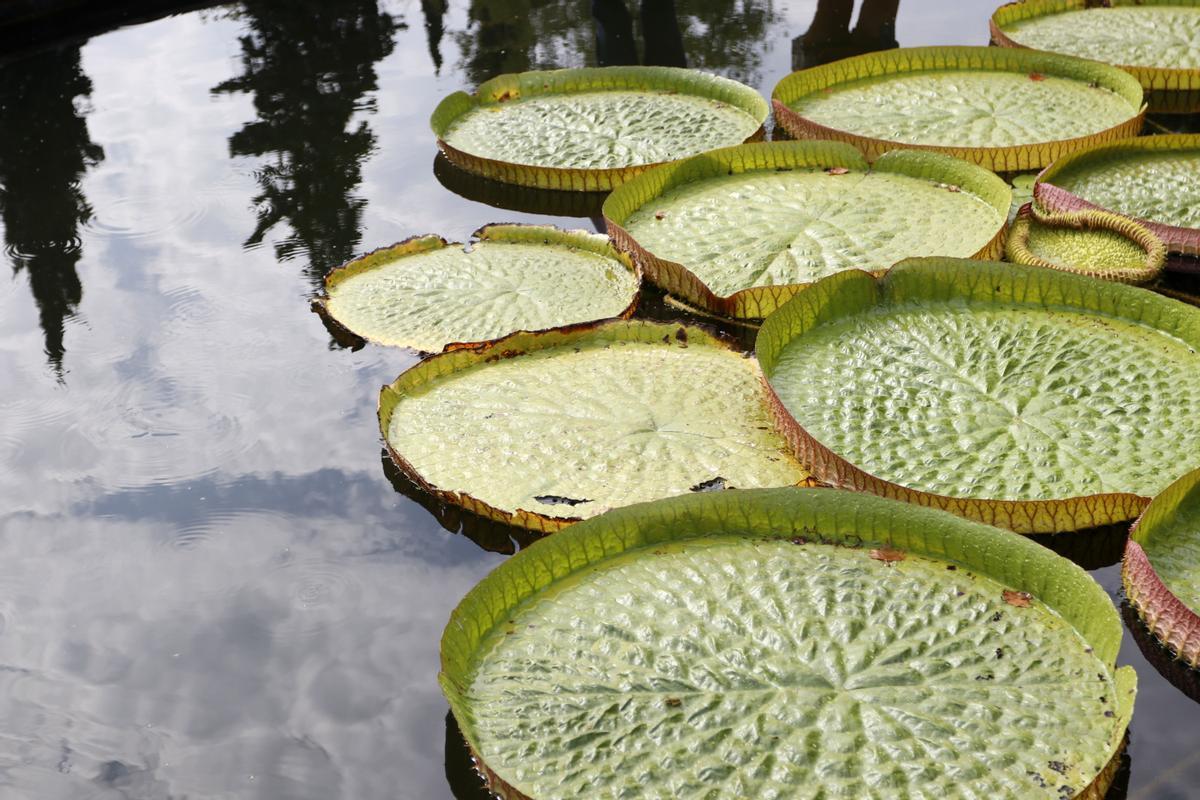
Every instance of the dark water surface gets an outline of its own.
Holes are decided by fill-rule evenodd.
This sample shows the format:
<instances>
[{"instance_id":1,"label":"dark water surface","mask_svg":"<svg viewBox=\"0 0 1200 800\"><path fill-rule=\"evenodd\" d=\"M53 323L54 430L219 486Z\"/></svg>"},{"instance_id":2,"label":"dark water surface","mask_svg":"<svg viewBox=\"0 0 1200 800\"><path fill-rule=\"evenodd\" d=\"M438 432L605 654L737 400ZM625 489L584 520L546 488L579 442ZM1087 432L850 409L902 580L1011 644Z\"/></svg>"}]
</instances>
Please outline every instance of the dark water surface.
<instances>
[{"instance_id":1,"label":"dark water surface","mask_svg":"<svg viewBox=\"0 0 1200 800\"><path fill-rule=\"evenodd\" d=\"M840 43L792 42L809 28L817 4L798 0L680 0L677 18L662 0L629 7L607 0L577 0L423 0L252 2L197 10L43 49L0 63L0 227L9 275L0 290L0 800L108 798L478 798L436 682L438 638L453 604L517 543L509 532L482 528L459 515L413 502L382 459L375 410L378 388L414 361L400 350L342 347L308 306L326 271L361 251L426 231L461 240L485 222L512 220L594 227L595 198L549 199L467 179L436 160L427 118L439 96L505 70L640 60L705 67L768 91L790 68L889 42L890 30L867 24ZM1129 798L1200 798L1200 707L1157 673L1130 638L1120 659L1137 667L1142 684L1132 731ZM894 33L903 44L983 43L994 0L902 2ZM1112 565L1095 573L1115 595L1120 577Z\"/></svg>"}]
</instances>

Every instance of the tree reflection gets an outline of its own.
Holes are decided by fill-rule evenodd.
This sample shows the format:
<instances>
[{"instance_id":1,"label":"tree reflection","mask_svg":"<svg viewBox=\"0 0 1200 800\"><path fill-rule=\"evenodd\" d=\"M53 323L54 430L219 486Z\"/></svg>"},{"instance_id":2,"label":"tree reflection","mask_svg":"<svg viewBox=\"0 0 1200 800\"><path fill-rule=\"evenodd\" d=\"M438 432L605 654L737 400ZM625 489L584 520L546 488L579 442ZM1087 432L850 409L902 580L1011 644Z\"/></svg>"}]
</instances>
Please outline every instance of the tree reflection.
<instances>
[{"instance_id":1,"label":"tree reflection","mask_svg":"<svg viewBox=\"0 0 1200 800\"><path fill-rule=\"evenodd\" d=\"M899 0L863 0L856 25L851 30L850 25L854 4L853 0L819 0L812 23L806 32L793 40L792 67L798 70L865 53L898 47L895 30Z\"/></svg>"},{"instance_id":2,"label":"tree reflection","mask_svg":"<svg viewBox=\"0 0 1200 800\"><path fill-rule=\"evenodd\" d=\"M606 65L633 64L688 66L719 73L757 86L761 78L761 45L769 26L778 19L772 0L528 0L471 0L468 12L469 28L456 37L462 56L460 67L474 85L502 73L588 64Z\"/></svg>"},{"instance_id":3,"label":"tree reflection","mask_svg":"<svg viewBox=\"0 0 1200 800\"><path fill-rule=\"evenodd\" d=\"M86 170L103 159L103 149L90 139L85 115L78 103L91 95L92 81L81 71L80 44L69 47L49 49L0 67L0 217L3 221L7 250L15 272L26 271L39 311L47 358L61 381L63 373L64 343L64 319L74 312L83 294L76 267L82 255L78 230L93 214L79 184Z\"/></svg>"},{"instance_id":4,"label":"tree reflection","mask_svg":"<svg viewBox=\"0 0 1200 800\"><path fill-rule=\"evenodd\" d=\"M257 223L245 246L256 246L280 222L287 221L291 230L274 248L280 261L307 255L310 273L317 284L330 269L349 259L358 248L364 199L354 194L361 180L362 163L375 146L375 136L365 121L353 122L357 112L374 112L374 101L363 96L377 88L376 63L392 53L397 25L392 16L379 10L376 0L287 2L280 0L249 0L241 5L248 32L241 38L243 74L212 89L216 94L242 92L253 94L258 117L229 138L230 151L233 156L268 157L258 170Z\"/></svg>"}]
</instances>

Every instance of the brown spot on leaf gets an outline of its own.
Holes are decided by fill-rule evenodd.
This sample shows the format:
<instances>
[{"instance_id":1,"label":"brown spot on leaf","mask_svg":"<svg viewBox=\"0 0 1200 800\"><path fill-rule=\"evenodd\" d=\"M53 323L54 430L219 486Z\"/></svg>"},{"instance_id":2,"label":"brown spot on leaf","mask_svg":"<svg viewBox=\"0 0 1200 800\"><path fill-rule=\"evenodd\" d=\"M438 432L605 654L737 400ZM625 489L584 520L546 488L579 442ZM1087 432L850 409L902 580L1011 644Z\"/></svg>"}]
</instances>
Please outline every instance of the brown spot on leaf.
<instances>
[{"instance_id":1,"label":"brown spot on leaf","mask_svg":"<svg viewBox=\"0 0 1200 800\"><path fill-rule=\"evenodd\" d=\"M676 340L681 343L686 344L688 340L687 332L685 328L681 327L676 330L675 336Z\"/></svg>"},{"instance_id":2,"label":"brown spot on leaf","mask_svg":"<svg viewBox=\"0 0 1200 800\"><path fill-rule=\"evenodd\" d=\"M510 90L507 90L497 97L497 102L506 102L516 96L515 93Z\"/></svg>"},{"instance_id":3,"label":"brown spot on leaf","mask_svg":"<svg viewBox=\"0 0 1200 800\"><path fill-rule=\"evenodd\" d=\"M961 188L959 186L951 184L946 184L945 187L948 191L953 193L957 193L961 192Z\"/></svg>"},{"instance_id":4,"label":"brown spot on leaf","mask_svg":"<svg viewBox=\"0 0 1200 800\"><path fill-rule=\"evenodd\" d=\"M1048 761L1048 767L1052 770L1061 774L1066 774L1067 770L1067 766L1063 762L1051 760L1053 761Z\"/></svg>"},{"instance_id":5,"label":"brown spot on leaf","mask_svg":"<svg viewBox=\"0 0 1200 800\"><path fill-rule=\"evenodd\" d=\"M662 220L666 217L665 212L659 211L654 214L654 218L657 220Z\"/></svg>"},{"instance_id":6,"label":"brown spot on leaf","mask_svg":"<svg viewBox=\"0 0 1200 800\"><path fill-rule=\"evenodd\" d=\"M665 700L667 706L673 708L681 706L682 702L680 698L670 697Z\"/></svg>"},{"instance_id":7,"label":"brown spot on leaf","mask_svg":"<svg viewBox=\"0 0 1200 800\"><path fill-rule=\"evenodd\" d=\"M825 170L826 173L832 175L841 175L849 173L851 171L845 167L830 167Z\"/></svg>"},{"instance_id":8,"label":"brown spot on leaf","mask_svg":"<svg viewBox=\"0 0 1200 800\"><path fill-rule=\"evenodd\" d=\"M1045 80L1045 75L1035 72L1031 72L1028 76L1031 81L1040 82Z\"/></svg>"},{"instance_id":9,"label":"brown spot on leaf","mask_svg":"<svg viewBox=\"0 0 1200 800\"><path fill-rule=\"evenodd\" d=\"M1006 603L1013 606L1025 608L1030 606L1032 597L1029 593L1021 591L1009 590L1003 590L1003 598Z\"/></svg>"},{"instance_id":10,"label":"brown spot on leaf","mask_svg":"<svg viewBox=\"0 0 1200 800\"><path fill-rule=\"evenodd\" d=\"M900 550L886 547L869 550L869 556L873 559L888 563L901 561L906 558L906 554Z\"/></svg>"}]
</instances>

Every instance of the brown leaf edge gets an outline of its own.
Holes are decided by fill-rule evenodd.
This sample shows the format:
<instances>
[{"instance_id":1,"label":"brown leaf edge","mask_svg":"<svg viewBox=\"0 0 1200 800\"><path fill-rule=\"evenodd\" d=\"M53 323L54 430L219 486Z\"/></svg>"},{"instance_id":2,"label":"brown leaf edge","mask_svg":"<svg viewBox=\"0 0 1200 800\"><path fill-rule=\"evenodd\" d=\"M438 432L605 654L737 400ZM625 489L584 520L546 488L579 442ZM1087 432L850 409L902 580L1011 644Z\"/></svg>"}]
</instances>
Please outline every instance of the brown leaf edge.
<instances>
[{"instance_id":1,"label":"brown leaf edge","mask_svg":"<svg viewBox=\"0 0 1200 800\"><path fill-rule=\"evenodd\" d=\"M1154 498L1132 529L1126 548L1122 571L1122 581L1128 600L1155 638L1190 667L1200 668L1200 615L1184 603L1163 583L1143 545L1151 539L1156 529L1173 518L1183 503L1194 498L1200 486L1200 469L1183 476Z\"/></svg>"},{"instance_id":2,"label":"brown leaf edge","mask_svg":"<svg viewBox=\"0 0 1200 800\"><path fill-rule=\"evenodd\" d=\"M1200 134L1167 134L1121 139L1104 145L1091 147L1057 160L1040 173L1034 184L1034 199L1041 208L1055 212L1066 212L1082 210L1095 210L1119 213L1092 203L1055 184L1054 180L1073 167L1085 167L1091 162L1098 162L1119 154L1151 153L1178 150L1200 150ZM1122 215L1147 227L1164 242L1169 252L1192 256L1200 256L1200 228L1190 228L1160 223L1127 215ZM1172 269L1168 261L1167 270Z\"/></svg>"},{"instance_id":3,"label":"brown leaf edge","mask_svg":"<svg viewBox=\"0 0 1200 800\"><path fill-rule=\"evenodd\" d=\"M464 492L441 488L428 481L388 440L391 415L406 394L421 390L449 375L483 364L522 356L536 351L591 342L635 342L682 348L701 346L717 347L733 352L743 352L723 334L695 324L664 323L641 320L610 320L547 331L514 333L497 341L445 351L417 363L381 389L377 410L380 432L387 452L398 469L422 491L442 502L459 506L484 519L545 534L559 530L581 520L579 516L554 516L524 509L508 510L497 508ZM810 478L797 485L818 486L819 482Z\"/></svg>"},{"instance_id":4,"label":"brown leaf edge","mask_svg":"<svg viewBox=\"0 0 1200 800\"><path fill-rule=\"evenodd\" d=\"M1146 315L1135 320L1150 326L1186 311L1191 316L1197 312L1185 305L1138 288L1059 271L998 262L932 257L902 260L879 278L862 271L847 271L823 279L792 300L764 322L755 344L776 425L802 466L824 485L874 494L944 511L1023 534L1070 533L1133 520L1144 510L1151 498L1129 493L1103 493L1054 500L1014 500L954 497L910 488L873 475L840 456L804 429L786 408L769 380L777 359L786 343L812 325L839 317L850 306L850 313L880 304L900 281L908 291L918 281L927 281L945 296L959 296L985 303L1004 292L1029 304L1053 291L1055 308L1072 307L1097 314L1097 305L1103 305L1103 313L1131 320L1130 307ZM1193 317L1191 334L1193 346L1200 347L1200 321Z\"/></svg>"},{"instance_id":5,"label":"brown leaf edge","mask_svg":"<svg viewBox=\"0 0 1200 800\"><path fill-rule=\"evenodd\" d=\"M851 170L889 172L953 185L972 193L997 210L1001 220L1006 219L1011 201L1011 186L986 169L936 152L897 151L883 154L871 165L853 145L829 141L774 141L718 149L649 171L617 188L604 203L603 210L607 232L617 249L627 253L642 267L648 280L683 301L715 315L740 320L761 320L811 284L793 284L752 287L724 296L716 295L697 275L681 263L657 256L642 245L622 226L636 210L667 191L687 183L752 172L773 172L797 169ZM970 258L993 259L1002 256L1008 230L1003 222L991 239Z\"/></svg>"},{"instance_id":6,"label":"brown leaf edge","mask_svg":"<svg viewBox=\"0 0 1200 800\"><path fill-rule=\"evenodd\" d=\"M759 127L745 142L763 139L769 107L756 90L732 80L694 70L670 67L614 66L502 74L482 83L472 95L459 91L444 98L434 111L431 122L440 149L451 163L463 170L498 181L541 189L571 191L608 191L657 164L599 169L563 168L513 163L475 155L449 145L443 137L455 120L478 107L505 102L523 97L603 90L639 90L680 92L728 103L746 112L759 122Z\"/></svg>"},{"instance_id":7,"label":"brown leaf edge","mask_svg":"<svg viewBox=\"0 0 1200 800\"><path fill-rule=\"evenodd\" d=\"M1099 279L1134 285L1142 285L1153 281L1161 275L1166 258L1166 246L1148 227L1127 217L1104 211L1087 209L1070 212L1042 212L1030 202L1021 207L1010 229L1005 252L1008 261L1029 266L1066 271ZM1142 265L1135 267L1104 269L1094 269L1085 264L1069 264L1048 260L1037 255L1030 247L1029 238L1035 226L1059 228L1083 232L1106 231L1122 237L1136 244L1145 255Z\"/></svg>"},{"instance_id":8,"label":"brown leaf edge","mask_svg":"<svg viewBox=\"0 0 1200 800\"><path fill-rule=\"evenodd\" d=\"M1020 2L1011 2L997 8L989 20L989 29L992 42L1000 47L1033 50L1015 40L1004 31L1004 27L1017 22L1067 11L1088 9L1100 5L1096 0L1024 0ZM1160 93L1188 92L1200 89L1200 69L1172 68L1126 65L1114 65L1135 77L1146 91ZM1118 0L1105 0L1104 7L1130 7L1160 5L1200 5L1197 0Z\"/></svg>"},{"instance_id":9,"label":"brown leaf edge","mask_svg":"<svg viewBox=\"0 0 1200 800\"><path fill-rule=\"evenodd\" d=\"M1068 56L1024 49L954 46L901 48L862 55L791 73L778 83L771 96L776 123L796 139L825 139L845 142L856 146L871 160L892 149L911 149L941 152L978 164L996 172L1028 171L1042 168L1064 155L1087 147L1137 135L1141 130L1146 112L1140 84L1131 76L1114 67ZM1016 146L986 147L915 145L859 135L819 124L792 110L788 105L801 97L845 82L884 75L952 68L1003 70L1027 74L1034 72L1096 83L1110 89L1128 101L1135 112L1129 119L1096 133L1074 138Z\"/></svg>"},{"instance_id":10,"label":"brown leaf edge","mask_svg":"<svg viewBox=\"0 0 1200 800\"><path fill-rule=\"evenodd\" d=\"M586 251L614 260L634 274L636 289L628 305L617 315L607 319L628 319L635 311L640 300L644 277L642 269L626 254L614 248L607 237L582 230L564 230L554 226L516 223L492 223L481 227L471 235L470 245L482 242L536 244L567 247ZM312 300L313 308L322 318L359 339L387 346L398 346L388 342L382 342L345 327L330 311L328 306L329 292L346 279L393 263L402 258L449 247L463 248L463 243L449 242L435 233L415 236L392 245L380 248L352 260L331 271L325 278L323 294ZM498 339L475 342L451 342L444 345L442 352L478 347ZM605 320L590 320L545 330L565 330L591 325ZM400 345L424 357L431 353L411 346Z\"/></svg>"},{"instance_id":11,"label":"brown leaf edge","mask_svg":"<svg viewBox=\"0 0 1200 800\"><path fill-rule=\"evenodd\" d=\"M452 614L442 637L440 682L473 764L493 794L505 800L534 800L501 777L484 761L472 740L470 718L463 695L472 649L527 596L624 551L675 538L669 530L704 531L707 536L714 528L747 536L765 535L767 539L801 537L792 541L802 544L809 539L851 547L894 546L893 518L907 513L902 508L886 508L883 500L832 489L764 489L678 497L621 508L589 520L560 537L541 540L502 564L466 595ZM1094 610L1112 618L1107 626L1093 616L1083 587L1057 588L1054 600L1040 593L1056 570L1041 562L1041 558L1062 559L1028 540L1010 539L1002 546L1011 569L1021 576L1017 582L1051 607L1068 599L1069 605L1055 608L1078 627L1079 619L1088 618L1085 640L1114 672L1117 695L1112 704L1121 724L1108 761L1083 790L1070 796L1075 800L1103 800L1116 776L1128 743L1127 729L1136 697L1137 677L1132 668L1113 665L1120 640L1120 618L1104 595ZM983 527L967 546L955 538L965 532L951 531L961 521L931 517L919 528L930 538L916 552L963 566L978 567L977 558L989 552L996 558L987 537L1004 535ZM836 507L843 520L851 521L849 529L839 524L822 535L812 521ZM1036 564L1022 561L1021 545L1027 545L1042 555ZM613 542L589 541L588 535L600 540L606 530L616 535Z\"/></svg>"}]
</instances>

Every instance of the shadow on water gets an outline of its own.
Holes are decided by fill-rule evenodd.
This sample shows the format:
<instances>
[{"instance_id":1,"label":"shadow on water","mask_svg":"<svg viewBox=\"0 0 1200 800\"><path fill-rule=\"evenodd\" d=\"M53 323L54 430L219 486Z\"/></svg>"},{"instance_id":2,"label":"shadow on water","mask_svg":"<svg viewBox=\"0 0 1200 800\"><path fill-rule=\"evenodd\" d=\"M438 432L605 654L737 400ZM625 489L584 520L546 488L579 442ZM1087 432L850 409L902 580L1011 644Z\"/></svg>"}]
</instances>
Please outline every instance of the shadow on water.
<instances>
[{"instance_id":1,"label":"shadow on water","mask_svg":"<svg viewBox=\"0 0 1200 800\"><path fill-rule=\"evenodd\" d=\"M248 30L241 38L243 74L213 87L213 94L252 93L257 116L229 138L230 155L265 158L256 171L260 192L255 197L257 224L243 246L256 247L282 221L291 229L275 246L277 259L307 258L307 270L316 289L327 271L353 257L361 241L361 217L367 201L355 194L362 179L362 164L373 151L376 138L365 120L354 121L357 114L375 112L375 100L366 96L378 88L375 65L392 52L398 23L373 0L340 3L251 0L242 4L239 15Z\"/></svg>"},{"instance_id":2,"label":"shadow on water","mask_svg":"<svg viewBox=\"0 0 1200 800\"><path fill-rule=\"evenodd\" d=\"M1099 569L1120 563L1128 536L1130 524L1120 523L1071 532L1055 534L1040 534L1027 536L1031 540L1037 542L1089 571Z\"/></svg>"},{"instance_id":3,"label":"shadow on water","mask_svg":"<svg viewBox=\"0 0 1200 800\"><path fill-rule=\"evenodd\" d=\"M895 29L899 0L863 0L856 24L851 28L854 0L819 0L811 25L806 32L792 40L792 67L798 70L865 53L898 47Z\"/></svg>"},{"instance_id":4,"label":"shadow on water","mask_svg":"<svg viewBox=\"0 0 1200 800\"><path fill-rule=\"evenodd\" d=\"M463 535L485 550L506 555L510 555L542 538L541 534L522 528L502 524L472 513L458 506L444 502L431 495L415 483L396 466L385 449L380 452L381 465L385 476L396 492L421 506L433 516L441 527L452 533Z\"/></svg>"},{"instance_id":5,"label":"shadow on water","mask_svg":"<svg viewBox=\"0 0 1200 800\"><path fill-rule=\"evenodd\" d=\"M1124 622L1138 648L1149 663L1173 686L1193 701L1200 703L1200 671L1179 660L1175 654L1159 643L1128 601L1124 600L1120 604L1120 612Z\"/></svg>"},{"instance_id":6,"label":"shadow on water","mask_svg":"<svg viewBox=\"0 0 1200 800\"><path fill-rule=\"evenodd\" d=\"M6 243L5 252L16 273L26 272L39 312L46 356L60 381L64 373L64 320L73 314L82 297L82 287L76 269L82 253L79 229L93 214L80 186L85 172L104 158L103 149L91 140L83 110L93 88L90 80L81 69L80 45L47 49L0 67L0 217L3 221Z\"/></svg>"},{"instance_id":7,"label":"shadow on water","mask_svg":"<svg viewBox=\"0 0 1200 800\"><path fill-rule=\"evenodd\" d=\"M442 186L460 197L500 209L540 215L589 218L596 229L603 232L604 228L601 212L602 205L609 193L603 192L581 192L546 190L514 185L481 177L459 169L440 153L434 158L433 173Z\"/></svg>"}]
</instances>

